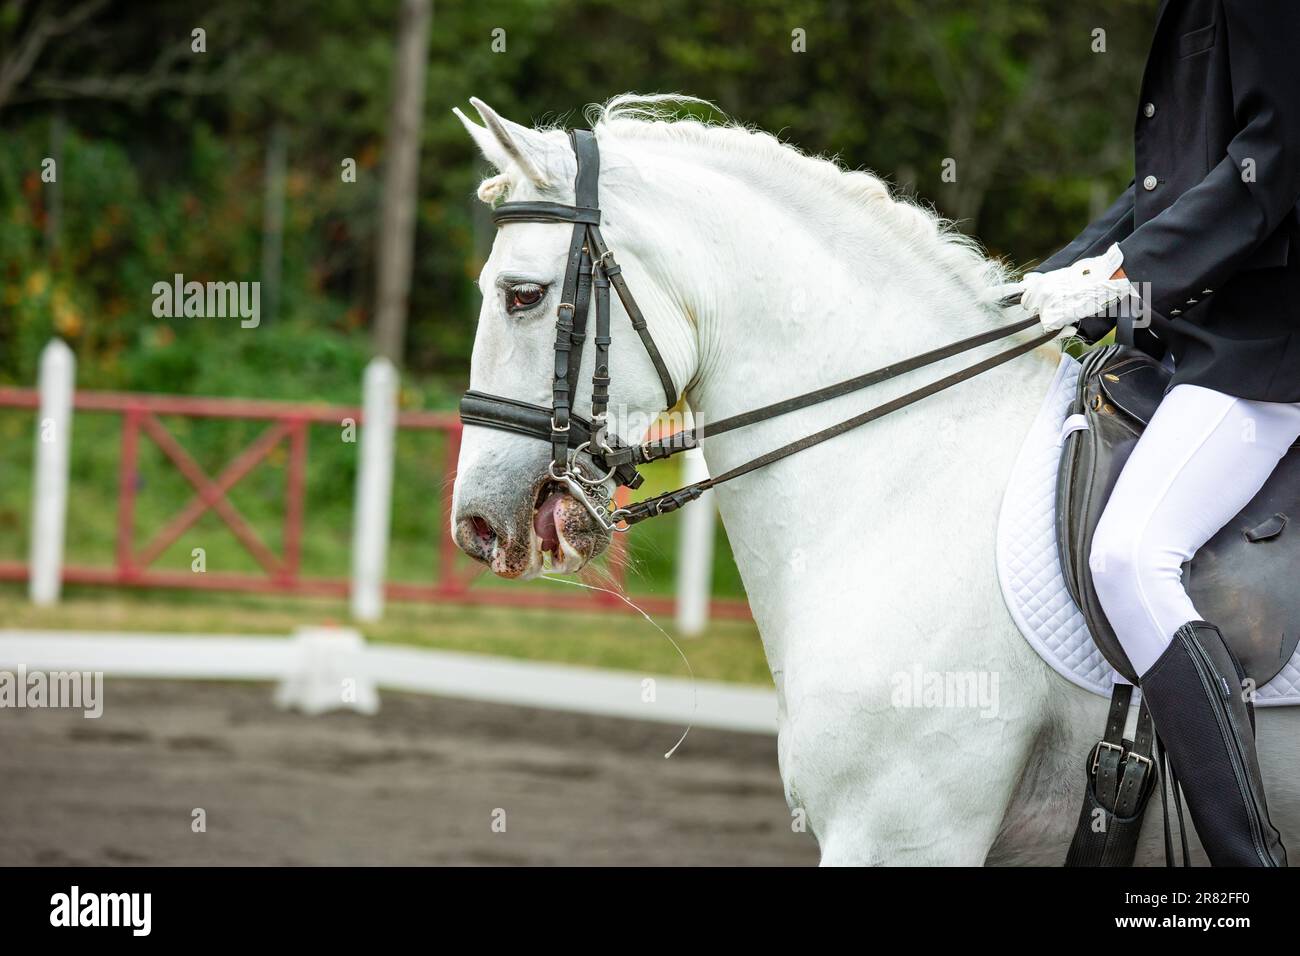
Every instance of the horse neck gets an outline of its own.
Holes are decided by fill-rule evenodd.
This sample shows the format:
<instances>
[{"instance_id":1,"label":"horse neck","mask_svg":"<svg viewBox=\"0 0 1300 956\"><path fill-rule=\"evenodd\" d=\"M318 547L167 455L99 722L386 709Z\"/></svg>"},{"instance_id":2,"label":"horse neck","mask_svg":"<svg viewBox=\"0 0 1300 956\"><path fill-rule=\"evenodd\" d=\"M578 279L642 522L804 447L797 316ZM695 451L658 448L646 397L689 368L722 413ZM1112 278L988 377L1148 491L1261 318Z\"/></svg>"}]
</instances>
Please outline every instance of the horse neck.
<instances>
[{"instance_id":1,"label":"horse neck","mask_svg":"<svg viewBox=\"0 0 1300 956\"><path fill-rule=\"evenodd\" d=\"M865 602L897 600L928 575L966 576L972 561L991 567L993 520L1011 462L1055 367L1058 355L1050 347L719 488L718 505L775 670L795 632L840 632L860 621ZM663 265L676 297L688 304L695 318L700 367L687 393L696 419L704 424L706 461L712 474L819 430L1023 340L1021 335L987 346L853 395L707 440L708 422L839 381L988 328L999 321L997 314L978 304L973 290L879 228L837 239L761 196L731 196L714 184L709 196L728 208L692 210L709 228L686 229Z\"/></svg>"}]
</instances>

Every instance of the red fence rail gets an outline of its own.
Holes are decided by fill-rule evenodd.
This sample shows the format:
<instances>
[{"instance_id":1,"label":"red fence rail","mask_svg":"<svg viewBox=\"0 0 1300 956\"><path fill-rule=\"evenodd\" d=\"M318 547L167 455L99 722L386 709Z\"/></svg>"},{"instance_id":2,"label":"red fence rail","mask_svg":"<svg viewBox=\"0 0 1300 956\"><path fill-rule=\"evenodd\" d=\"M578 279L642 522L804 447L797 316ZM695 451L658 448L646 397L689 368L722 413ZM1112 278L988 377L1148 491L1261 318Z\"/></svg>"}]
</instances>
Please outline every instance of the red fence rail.
<instances>
[{"instance_id":1,"label":"red fence rail","mask_svg":"<svg viewBox=\"0 0 1300 956\"><path fill-rule=\"evenodd\" d=\"M121 451L118 467L117 534L113 566L64 564L63 580L69 583L347 597L351 584L347 578L303 576L300 565L309 430L312 424L341 424L346 418L364 424L363 410L357 407L103 391L76 391L74 410L122 416ZM388 599L577 610L631 610L617 595L599 591L471 586L482 570L476 565L465 569L449 533L439 534L439 558L432 582L387 582L385 589ZM151 565L209 510L217 514L261 567L263 574L213 572L198 574L157 569ZM137 544L135 515L141 438L149 438L195 490L192 499L148 540ZM278 446L288 444L281 553L274 552L228 498L229 492ZM267 428L213 477L206 473L162 422L160 416L266 421ZM408 410L398 414L397 430L433 430L443 433L443 528L451 507L451 481L459 455L461 424L454 414ZM0 408L39 409L39 392L31 389L0 388ZM606 574L599 586L621 590L624 538L616 534ZM750 614L745 601L714 599L710 612L717 617L746 618ZM637 595L631 599L649 613L661 615L673 612L672 597ZM27 580L29 569L24 562L0 562L0 580Z\"/></svg>"}]
</instances>

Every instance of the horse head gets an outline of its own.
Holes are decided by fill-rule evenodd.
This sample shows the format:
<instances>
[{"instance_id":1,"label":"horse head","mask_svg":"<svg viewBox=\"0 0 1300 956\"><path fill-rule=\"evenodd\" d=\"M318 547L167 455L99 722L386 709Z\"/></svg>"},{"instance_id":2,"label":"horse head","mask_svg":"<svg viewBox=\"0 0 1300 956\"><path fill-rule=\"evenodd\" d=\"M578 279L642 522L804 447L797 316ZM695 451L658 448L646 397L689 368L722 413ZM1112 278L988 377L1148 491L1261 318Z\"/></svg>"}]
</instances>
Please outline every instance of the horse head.
<instances>
[{"instance_id":1,"label":"horse head","mask_svg":"<svg viewBox=\"0 0 1300 956\"><path fill-rule=\"evenodd\" d=\"M606 548L612 532L590 501L610 498L616 482L579 452L572 468L588 482L583 487L562 481L548 443L533 436L466 423L453 495L453 536L461 549L505 578L532 577L544 570L577 571ZM566 278L593 271L589 261L580 269L570 262L575 227L569 222L519 220L500 228L478 280L483 299L471 361L470 392L539 408L550 408L555 400L557 337L568 340L568 332L556 328L566 294ZM486 203L553 203L574 207L577 159L563 130L530 128L505 120L479 100L471 100L486 125L481 125L454 111L498 174L479 185L478 197ZM610 309L608 440L637 442L676 391L667 365L655 366L622 302L615 298ZM624 245L620 224L631 219L630 205L640 177L627 158L609 150L602 158L615 187L601 196L623 193L619 200L603 203L603 232L618 257L617 262L655 330L655 339L676 344L693 341L692 327L670 291L656 281L652 251ZM591 419L597 331L591 321L567 358L576 366L567 400L574 417Z\"/></svg>"}]
</instances>

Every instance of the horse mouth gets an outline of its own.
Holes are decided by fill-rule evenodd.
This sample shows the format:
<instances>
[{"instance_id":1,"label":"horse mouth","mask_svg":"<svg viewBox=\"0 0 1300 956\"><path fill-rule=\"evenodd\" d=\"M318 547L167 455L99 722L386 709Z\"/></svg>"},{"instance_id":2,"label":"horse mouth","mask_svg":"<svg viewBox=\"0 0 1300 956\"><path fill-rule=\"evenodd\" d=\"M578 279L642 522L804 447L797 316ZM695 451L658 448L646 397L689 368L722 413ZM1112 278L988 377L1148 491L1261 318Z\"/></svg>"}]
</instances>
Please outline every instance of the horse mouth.
<instances>
[{"instance_id":1,"label":"horse mouth","mask_svg":"<svg viewBox=\"0 0 1300 956\"><path fill-rule=\"evenodd\" d=\"M561 573L577 572L605 548L609 541L609 533L601 528L583 504L560 484L548 478L541 483L534 497L531 526L532 549L538 570L547 569Z\"/></svg>"}]
</instances>

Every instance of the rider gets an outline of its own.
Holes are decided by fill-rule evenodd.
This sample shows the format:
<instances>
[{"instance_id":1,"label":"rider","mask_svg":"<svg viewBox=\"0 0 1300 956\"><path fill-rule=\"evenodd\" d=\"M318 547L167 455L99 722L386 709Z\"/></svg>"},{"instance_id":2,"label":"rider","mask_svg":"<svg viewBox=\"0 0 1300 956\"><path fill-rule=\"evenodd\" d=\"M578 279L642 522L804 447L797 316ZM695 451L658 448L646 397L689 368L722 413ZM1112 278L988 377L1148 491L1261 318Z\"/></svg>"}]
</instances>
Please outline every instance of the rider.
<instances>
[{"instance_id":1,"label":"rider","mask_svg":"<svg viewBox=\"0 0 1300 956\"><path fill-rule=\"evenodd\" d=\"M1215 624L1202 621L1181 582L1181 566L1255 496L1300 432L1300 75L1294 56L1300 45L1300 5L1293 0L1164 0L1142 81L1135 131L1135 180L1100 219L1024 279L1023 305L1053 331L1075 323L1090 342L1104 335L1126 308L1139 317L1133 343L1174 367L1171 385L1124 468L1096 530L1090 561L1099 600L1134 669L1210 860L1215 865L1286 865L1286 853L1267 810L1240 673Z\"/></svg>"}]
</instances>

